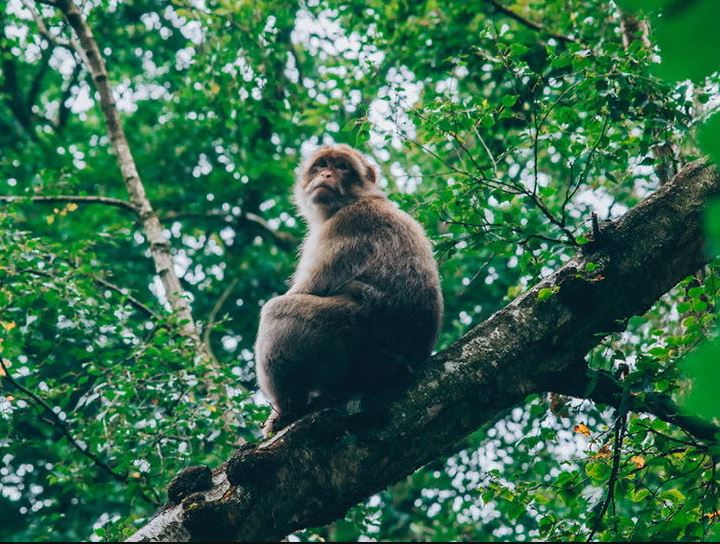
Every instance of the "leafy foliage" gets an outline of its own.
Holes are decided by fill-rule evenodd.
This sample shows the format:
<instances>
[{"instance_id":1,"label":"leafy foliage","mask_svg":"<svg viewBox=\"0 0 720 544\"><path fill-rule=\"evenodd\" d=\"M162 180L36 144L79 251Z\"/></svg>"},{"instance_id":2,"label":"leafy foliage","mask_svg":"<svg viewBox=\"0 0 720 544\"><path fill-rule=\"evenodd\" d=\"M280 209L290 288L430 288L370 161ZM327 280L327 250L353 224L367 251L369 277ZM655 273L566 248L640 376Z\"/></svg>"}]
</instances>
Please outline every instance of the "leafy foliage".
<instances>
[{"instance_id":1,"label":"leafy foliage","mask_svg":"<svg viewBox=\"0 0 720 544\"><path fill-rule=\"evenodd\" d=\"M322 142L341 141L364 148L381 169L383 185L398 204L422 222L435 242L447 308L441 348L563 263L588 240L594 213L602 220L620 216L699 154L695 141L717 143L717 79L707 57L688 47L699 40L710 48L717 33L696 23L717 20L699 13L649 34L628 11L586 0L500 3L308 0L295 3L152 0L88 2L87 16L105 56L128 138L147 189L173 247L176 266L214 359L198 358L167 309L137 217L123 207L77 200L33 201L36 196L80 195L127 199L91 81L69 43L70 32L57 11L45 4L12 0L0 9L0 173L1 196L24 197L0 204L0 511L0 540L120 539L154 511L171 476L188 464L217 463L243 442L256 440L268 407L255 392L252 346L261 304L284 289L303 230L289 200L294 167L304 151ZM552 395L530 398L492 425L469 436L451 457L438 460L353 509L343 521L293 535L299 539L458 540L702 540L719 518L717 451L678 428L650 417ZM718 365L712 343L693 354L700 380L691 388L680 363L684 355L715 333L718 286L716 263L672 289L647 315L631 318L626 332L609 337L587 357L591 366L616 372L631 396L661 391L685 399L696 410L718 418L713 387ZM659 56L668 69L691 57L694 63L668 81L657 70ZM718 236L718 212L709 215L711 235ZM714 11L710 1L693 4Z\"/></svg>"}]
</instances>

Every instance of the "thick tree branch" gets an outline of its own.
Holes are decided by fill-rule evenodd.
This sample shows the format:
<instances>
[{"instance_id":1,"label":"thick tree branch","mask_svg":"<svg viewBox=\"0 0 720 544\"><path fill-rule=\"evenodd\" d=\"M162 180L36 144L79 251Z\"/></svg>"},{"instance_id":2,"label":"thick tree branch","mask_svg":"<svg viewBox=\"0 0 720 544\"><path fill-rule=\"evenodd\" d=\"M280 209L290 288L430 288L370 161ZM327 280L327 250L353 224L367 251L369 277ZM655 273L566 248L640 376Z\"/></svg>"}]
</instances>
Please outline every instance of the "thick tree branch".
<instances>
[{"instance_id":1,"label":"thick tree branch","mask_svg":"<svg viewBox=\"0 0 720 544\"><path fill-rule=\"evenodd\" d=\"M323 525L343 515L348 508L450 450L461 439L520 402L531 392L574 390L578 395L577 363L609 333L622 330L630 316L645 313L662 294L704 264L701 212L706 201L720 192L720 174L700 160L686 167L670 182L618 220L604 225L597 240L586 246L563 267L478 326L445 351L437 354L416 372L410 386L312 413L252 449L242 450L210 476L209 468L201 471L205 478L179 475L171 489L173 501L130 540L199 540L208 539L273 540L300 528ZM673 414L671 405L654 402L637 407L672 418L680 426L688 421ZM616 394L598 395L598 400L614 401ZM590 261L598 267L591 275L585 272ZM553 296L539 296L540 289L551 289Z\"/></svg>"}]
</instances>

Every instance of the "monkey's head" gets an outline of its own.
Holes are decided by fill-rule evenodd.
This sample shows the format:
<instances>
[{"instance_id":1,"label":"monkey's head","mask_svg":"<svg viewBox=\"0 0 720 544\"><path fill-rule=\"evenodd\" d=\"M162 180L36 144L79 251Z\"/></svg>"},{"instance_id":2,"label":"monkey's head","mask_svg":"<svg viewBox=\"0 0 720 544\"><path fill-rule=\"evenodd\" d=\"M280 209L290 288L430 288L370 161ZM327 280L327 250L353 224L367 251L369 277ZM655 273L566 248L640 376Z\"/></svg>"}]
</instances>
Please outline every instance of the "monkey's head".
<instances>
[{"instance_id":1,"label":"monkey's head","mask_svg":"<svg viewBox=\"0 0 720 544\"><path fill-rule=\"evenodd\" d=\"M295 187L295 199L301 213L309 220L325 220L342 208L365 196L381 194L376 184L377 175L375 169L361 153L347 145L341 144L321 147L309 156L300 167Z\"/></svg>"}]
</instances>

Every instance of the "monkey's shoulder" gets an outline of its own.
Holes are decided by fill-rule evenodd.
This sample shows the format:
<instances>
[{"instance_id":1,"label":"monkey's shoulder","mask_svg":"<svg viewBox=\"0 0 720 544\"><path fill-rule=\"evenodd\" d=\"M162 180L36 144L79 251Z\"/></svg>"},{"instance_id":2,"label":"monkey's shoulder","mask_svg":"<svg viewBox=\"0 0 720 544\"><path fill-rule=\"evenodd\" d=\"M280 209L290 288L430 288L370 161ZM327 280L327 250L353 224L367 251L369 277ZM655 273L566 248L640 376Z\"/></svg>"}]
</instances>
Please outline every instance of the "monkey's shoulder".
<instances>
[{"instance_id":1,"label":"monkey's shoulder","mask_svg":"<svg viewBox=\"0 0 720 544\"><path fill-rule=\"evenodd\" d=\"M344 208L333 217L328 226L332 234L343 236L349 236L366 235L370 236L395 235L405 236L409 235L424 236L422 229L412 217L398 208L385 197L377 197L363 198Z\"/></svg>"}]
</instances>

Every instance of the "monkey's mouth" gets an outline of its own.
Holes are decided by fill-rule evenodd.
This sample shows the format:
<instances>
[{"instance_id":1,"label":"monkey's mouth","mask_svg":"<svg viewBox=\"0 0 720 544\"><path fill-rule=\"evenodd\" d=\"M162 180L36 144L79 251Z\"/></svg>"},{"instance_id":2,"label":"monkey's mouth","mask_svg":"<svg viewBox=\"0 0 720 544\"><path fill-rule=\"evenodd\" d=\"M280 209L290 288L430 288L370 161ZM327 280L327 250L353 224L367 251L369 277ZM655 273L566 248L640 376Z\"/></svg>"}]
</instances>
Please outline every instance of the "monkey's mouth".
<instances>
[{"instance_id":1,"label":"monkey's mouth","mask_svg":"<svg viewBox=\"0 0 720 544\"><path fill-rule=\"evenodd\" d=\"M338 193L337 189L327 184L323 183L319 183L313 187L308 191L309 195L315 197L319 196L323 194L323 192L328 192L333 195Z\"/></svg>"}]
</instances>

